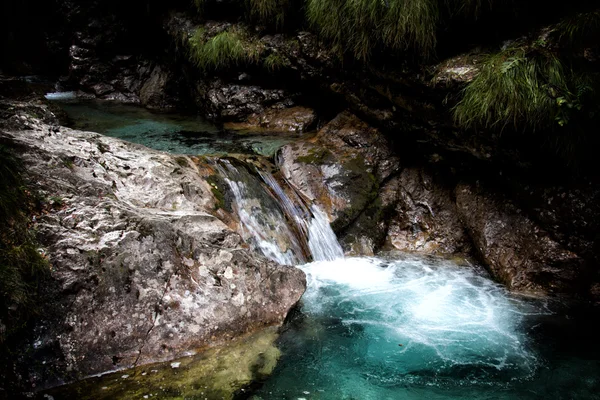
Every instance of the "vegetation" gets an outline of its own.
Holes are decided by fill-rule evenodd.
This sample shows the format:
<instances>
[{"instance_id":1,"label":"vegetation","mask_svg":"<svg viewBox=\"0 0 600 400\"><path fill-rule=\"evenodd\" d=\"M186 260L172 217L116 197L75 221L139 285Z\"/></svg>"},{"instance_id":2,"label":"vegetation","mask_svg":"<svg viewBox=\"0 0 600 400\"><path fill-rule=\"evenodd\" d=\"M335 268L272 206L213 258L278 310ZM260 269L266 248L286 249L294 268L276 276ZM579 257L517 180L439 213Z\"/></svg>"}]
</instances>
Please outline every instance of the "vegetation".
<instances>
[{"instance_id":1,"label":"vegetation","mask_svg":"<svg viewBox=\"0 0 600 400\"><path fill-rule=\"evenodd\" d=\"M257 42L246 37L244 33L236 28L232 27L208 39L204 29L198 28L188 42L189 57L194 64L202 70L216 70L228 68L244 64L248 64L257 62L262 51L262 46Z\"/></svg>"},{"instance_id":2,"label":"vegetation","mask_svg":"<svg viewBox=\"0 0 600 400\"><path fill-rule=\"evenodd\" d=\"M417 0L413 1L397 0L380 1L376 0L308 0L306 6L308 22L325 38L331 41L336 49L350 51L356 58L366 60L370 54L372 49L380 43L392 49L405 49L413 47L425 54L431 53L436 43L436 31L439 14L439 5L437 0Z\"/></svg>"},{"instance_id":3,"label":"vegetation","mask_svg":"<svg viewBox=\"0 0 600 400\"><path fill-rule=\"evenodd\" d=\"M536 130L550 126L557 117L561 105L568 101L575 104L577 100L569 89L569 72L555 54L540 48L516 45L498 53L489 56L484 62L478 75L464 90L464 96L454 110L457 123L466 128L479 127L504 129L508 125Z\"/></svg>"},{"instance_id":4,"label":"vegetation","mask_svg":"<svg viewBox=\"0 0 600 400\"><path fill-rule=\"evenodd\" d=\"M28 220L27 215L32 203L32 195L25 187L19 172L21 168L18 161L6 147L0 146L0 342L4 341L7 337L19 330L36 311L35 302L39 280L48 270L48 263L39 253L32 233L28 228Z\"/></svg>"},{"instance_id":5,"label":"vegetation","mask_svg":"<svg viewBox=\"0 0 600 400\"><path fill-rule=\"evenodd\" d=\"M591 44L597 44L600 39L600 9L585 13L579 13L564 19L553 27L551 35L560 45L571 48Z\"/></svg>"},{"instance_id":6,"label":"vegetation","mask_svg":"<svg viewBox=\"0 0 600 400\"><path fill-rule=\"evenodd\" d=\"M579 55L574 53L572 45L586 40L590 35L594 36L600 33L600 11L596 11L563 20L551 29L550 34L535 41L517 41L507 48L497 53L489 55L482 65L479 73L475 78L464 90L462 98L454 109L454 114L457 124L466 128L482 128L502 130L511 127L518 131L554 130L559 127L566 127L574 119L593 117L597 110L597 102L593 100L598 84L598 73L585 66L586 62L577 61ZM566 48L560 43L567 44Z\"/></svg>"},{"instance_id":7,"label":"vegetation","mask_svg":"<svg viewBox=\"0 0 600 400\"><path fill-rule=\"evenodd\" d=\"M276 53L272 53L268 56L267 56L263 62L264 67L271 72L274 72L283 68L290 64L288 59Z\"/></svg>"},{"instance_id":8,"label":"vegetation","mask_svg":"<svg viewBox=\"0 0 600 400\"><path fill-rule=\"evenodd\" d=\"M288 0L246 0L246 5L250 18L264 24L274 24L277 28L281 28L284 25L286 13L289 6Z\"/></svg>"}]
</instances>

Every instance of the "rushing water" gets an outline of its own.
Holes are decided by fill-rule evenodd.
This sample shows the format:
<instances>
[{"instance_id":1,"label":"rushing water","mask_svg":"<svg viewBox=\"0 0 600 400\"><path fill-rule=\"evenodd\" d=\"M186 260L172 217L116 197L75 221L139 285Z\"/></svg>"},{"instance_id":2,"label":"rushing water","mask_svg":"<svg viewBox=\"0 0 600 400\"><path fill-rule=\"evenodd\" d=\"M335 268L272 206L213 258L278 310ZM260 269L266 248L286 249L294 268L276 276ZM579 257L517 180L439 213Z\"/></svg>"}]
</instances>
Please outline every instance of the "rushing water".
<instances>
[{"instance_id":1,"label":"rushing water","mask_svg":"<svg viewBox=\"0 0 600 400\"><path fill-rule=\"evenodd\" d=\"M201 358L184 360L185 368L174 370L168 364L162 368L169 372L155 376L145 370L130 384L122 373L97 381L86 381L80 386L52 393L56 399L69 398L74 393L92 398L170 398L218 399L207 393L221 393L221 387L254 375L254 370L246 371L244 357L264 359L271 375L238 395L242 399L332 399L380 400L404 399L600 399L600 350L593 315L586 312L583 317L541 300L514 296L492 281L481 268L442 259L395 254L378 257L346 258L322 210L304 201L284 179L245 163L228 159L215 159L214 165L226 187L232 208L239 219L243 238L253 249L282 264L300 265L307 275L308 287L300 305L286 324L274 351L272 338L256 340L253 353L243 346L218 356L213 367ZM195 154L242 152L270 154L288 138L231 136L200 119L152 114L140 108L100 103L63 103L76 128L91 130L174 153ZM210 373L222 376L228 367L230 371L218 386Z\"/></svg>"},{"instance_id":2,"label":"rushing water","mask_svg":"<svg viewBox=\"0 0 600 400\"><path fill-rule=\"evenodd\" d=\"M493 282L479 269L442 260L397 256L390 258L350 258L329 262L317 262L300 267L308 274L308 289L302 300L301 311L280 338L279 345L283 355L274 373L254 394L260 399L458 399L467 398L488 399L599 398L600 380L596 346L585 353L593 358L565 356L565 350L556 348L555 337L538 334L541 327L556 319L543 301L515 297ZM570 342L559 345L573 347Z\"/></svg>"},{"instance_id":3,"label":"rushing water","mask_svg":"<svg viewBox=\"0 0 600 400\"><path fill-rule=\"evenodd\" d=\"M303 264L310 260L332 260L343 258L344 254L330 225L326 215L316 205L308 206L296 193L292 187L282 180L285 190L272 174L264 171L257 171L253 174L247 169L251 166L234 166L231 161L225 159L216 161L216 168L224 178L234 199L233 208L240 221L243 239L256 250L271 259L285 265Z\"/></svg>"}]
</instances>

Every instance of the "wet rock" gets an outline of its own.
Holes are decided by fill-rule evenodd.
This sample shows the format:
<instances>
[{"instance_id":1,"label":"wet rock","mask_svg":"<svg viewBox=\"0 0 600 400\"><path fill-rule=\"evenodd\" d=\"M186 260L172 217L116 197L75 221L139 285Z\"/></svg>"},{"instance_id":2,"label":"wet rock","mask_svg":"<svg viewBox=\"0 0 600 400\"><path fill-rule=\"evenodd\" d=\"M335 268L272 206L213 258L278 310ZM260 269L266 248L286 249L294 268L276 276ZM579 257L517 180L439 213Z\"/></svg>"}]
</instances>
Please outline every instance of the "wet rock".
<instances>
[{"instance_id":1,"label":"wet rock","mask_svg":"<svg viewBox=\"0 0 600 400\"><path fill-rule=\"evenodd\" d=\"M164 111L172 109L179 103L179 99L171 95L175 85L176 80L173 73L166 68L159 65L157 65L152 70L148 79L143 84L139 92L139 96L141 104L150 109L160 110Z\"/></svg>"},{"instance_id":2,"label":"wet rock","mask_svg":"<svg viewBox=\"0 0 600 400\"><path fill-rule=\"evenodd\" d=\"M514 290L548 293L559 292L575 293L588 283L584 282L586 273L583 260L576 254L569 251L552 239L548 232L541 228L506 198L486 192L481 188L461 183L456 189L456 201L461 218L469 232L479 257L484 261L495 278Z\"/></svg>"},{"instance_id":3,"label":"wet rock","mask_svg":"<svg viewBox=\"0 0 600 400\"><path fill-rule=\"evenodd\" d=\"M278 337L277 330L271 327L252 335L242 337L227 345L214 348L190 357L183 358L173 363L155 364L88 379L68 386L55 389L46 393L58 399L76 398L82 400L94 400L100 398L123 398L123 396L144 399L158 396L163 399L199 398L231 400L241 390L251 382L263 379L272 373L281 354L275 342Z\"/></svg>"},{"instance_id":4,"label":"wet rock","mask_svg":"<svg viewBox=\"0 0 600 400\"><path fill-rule=\"evenodd\" d=\"M248 117L247 121L236 123L227 123L223 126L227 129L255 131L284 132L302 133L307 131L316 123L316 114L314 110L305 107L297 106L289 108L275 108L269 109L260 114L254 114Z\"/></svg>"},{"instance_id":5,"label":"wet rock","mask_svg":"<svg viewBox=\"0 0 600 400\"><path fill-rule=\"evenodd\" d=\"M421 168L407 168L402 171L400 175L391 180L382 191L383 199L395 206L388 220L389 224L386 241L396 249L406 251L413 251L438 254L469 254L471 250L471 242L459 218L457 208L453 198L453 187L448 187L442 184L438 178Z\"/></svg>"},{"instance_id":6,"label":"wet rock","mask_svg":"<svg viewBox=\"0 0 600 400\"><path fill-rule=\"evenodd\" d=\"M215 216L215 198L205 177L209 167L185 157L170 155L96 134L62 128L55 130L33 118L27 130L0 134L19 144L28 174L46 197L60 198L60 206L51 207L37 219L36 228L52 266L52 282L46 289L45 315L36 324L36 344L22 361L30 370L31 383L48 385L108 370L174 359L191 350L225 342L232 338L271 324L280 324L291 306L297 302L305 288L304 273L294 268L280 266L249 251L241 241L241 237Z\"/></svg>"},{"instance_id":7,"label":"wet rock","mask_svg":"<svg viewBox=\"0 0 600 400\"><path fill-rule=\"evenodd\" d=\"M321 129L315 138L288 145L281 149L278 162L284 177L306 198L320 205L328 215L335 231L341 233L376 200L381 183L397 170L399 162L390 149L387 141L381 133L348 112L344 112ZM363 240L356 231L347 243ZM381 215L375 208L369 212Z\"/></svg>"},{"instance_id":8,"label":"wet rock","mask_svg":"<svg viewBox=\"0 0 600 400\"><path fill-rule=\"evenodd\" d=\"M290 107L294 105L293 97L282 89L267 89L259 86L225 82L219 79L208 82L199 82L197 88L198 96L196 101L199 107L203 108L205 113L209 118L224 121L243 121L250 116L262 114L265 110L270 108L279 109Z\"/></svg>"}]
</instances>

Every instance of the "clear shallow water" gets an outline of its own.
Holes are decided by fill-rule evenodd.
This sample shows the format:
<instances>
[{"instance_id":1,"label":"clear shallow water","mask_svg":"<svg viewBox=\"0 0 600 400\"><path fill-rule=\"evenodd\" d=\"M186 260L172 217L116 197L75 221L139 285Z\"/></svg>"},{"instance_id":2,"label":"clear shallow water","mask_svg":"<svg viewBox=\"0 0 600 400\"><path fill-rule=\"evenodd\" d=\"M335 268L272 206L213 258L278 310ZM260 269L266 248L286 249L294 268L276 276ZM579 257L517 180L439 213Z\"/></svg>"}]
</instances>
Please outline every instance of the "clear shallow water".
<instances>
[{"instance_id":1,"label":"clear shallow water","mask_svg":"<svg viewBox=\"0 0 600 400\"><path fill-rule=\"evenodd\" d=\"M543 301L515 297L487 278L484 272L447 261L410 258L391 260L371 258L351 258L330 262L316 262L302 267L308 278L308 289L302 300L301 310L281 336L279 346L283 354L273 374L255 393L257 399L459 399L468 398L487 399L600 398L600 371L597 348L583 348L577 356L572 355L573 345L556 334L570 331L581 338L582 332L574 332L569 324L553 315Z\"/></svg>"},{"instance_id":2,"label":"clear shallow water","mask_svg":"<svg viewBox=\"0 0 600 400\"><path fill-rule=\"evenodd\" d=\"M72 128L96 132L147 146L159 150L179 154L199 155L212 154L244 153L271 156L282 146L294 141L300 135L285 133L260 133L225 131L197 116L190 115L162 114L153 113L139 106L97 101L71 101L63 94L52 94L50 100L57 100L70 119Z\"/></svg>"}]
</instances>

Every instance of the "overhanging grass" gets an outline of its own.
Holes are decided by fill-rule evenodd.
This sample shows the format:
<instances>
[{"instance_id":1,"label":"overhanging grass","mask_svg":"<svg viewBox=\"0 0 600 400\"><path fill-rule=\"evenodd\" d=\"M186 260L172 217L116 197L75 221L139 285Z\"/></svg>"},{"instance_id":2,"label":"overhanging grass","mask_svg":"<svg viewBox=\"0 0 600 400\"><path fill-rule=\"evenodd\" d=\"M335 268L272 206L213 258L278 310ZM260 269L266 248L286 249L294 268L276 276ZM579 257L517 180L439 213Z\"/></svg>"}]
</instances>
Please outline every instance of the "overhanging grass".
<instances>
[{"instance_id":1,"label":"overhanging grass","mask_svg":"<svg viewBox=\"0 0 600 400\"><path fill-rule=\"evenodd\" d=\"M206 34L203 28L198 28L188 42L189 58L197 67L203 70L218 70L240 65L253 63L258 60L262 51L262 46L258 43L248 38L240 31L234 28L230 28L210 38L206 38Z\"/></svg>"},{"instance_id":2,"label":"overhanging grass","mask_svg":"<svg viewBox=\"0 0 600 400\"><path fill-rule=\"evenodd\" d=\"M501 130L510 125L517 130L526 129L535 130L550 127L559 122L561 107L576 106L576 96L568 90L572 73L554 53L540 48L522 47L515 46L490 56L485 60L477 77L465 88L462 99L454 109L454 116L458 125L467 128L488 128Z\"/></svg>"},{"instance_id":3,"label":"overhanging grass","mask_svg":"<svg viewBox=\"0 0 600 400\"><path fill-rule=\"evenodd\" d=\"M279 28L283 27L287 10L289 6L289 0L247 0L245 1L249 16L253 19L263 24L271 24Z\"/></svg>"},{"instance_id":4,"label":"overhanging grass","mask_svg":"<svg viewBox=\"0 0 600 400\"><path fill-rule=\"evenodd\" d=\"M600 8L594 11L583 13L579 13L564 19L552 28L551 36L559 43L564 46L571 47L583 46L589 44L596 45L600 39Z\"/></svg>"},{"instance_id":5,"label":"overhanging grass","mask_svg":"<svg viewBox=\"0 0 600 400\"><path fill-rule=\"evenodd\" d=\"M379 44L394 49L416 48L423 54L428 54L433 51L436 41L436 29L439 16L439 0L308 0L306 6L307 19L312 26L325 38L331 41L336 49L350 51L358 59L367 59L373 48Z\"/></svg>"}]
</instances>

